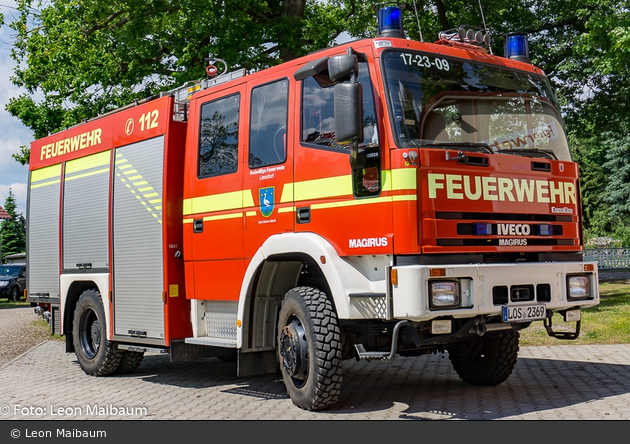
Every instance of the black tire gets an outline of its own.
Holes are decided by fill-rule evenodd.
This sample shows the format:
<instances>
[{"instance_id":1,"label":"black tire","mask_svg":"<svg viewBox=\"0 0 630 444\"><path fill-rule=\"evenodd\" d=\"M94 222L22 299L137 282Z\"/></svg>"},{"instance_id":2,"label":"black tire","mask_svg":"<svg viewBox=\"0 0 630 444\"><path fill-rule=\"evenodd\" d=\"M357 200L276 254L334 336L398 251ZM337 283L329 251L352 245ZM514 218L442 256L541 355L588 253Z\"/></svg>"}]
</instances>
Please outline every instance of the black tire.
<instances>
[{"instance_id":1,"label":"black tire","mask_svg":"<svg viewBox=\"0 0 630 444\"><path fill-rule=\"evenodd\" d=\"M298 287L289 291L284 298L278 320L278 357L283 380L290 398L295 405L309 411L321 410L329 407L337 402L342 382L342 352L341 333L336 314L325 293L317 289L308 287Z\"/></svg>"},{"instance_id":2,"label":"black tire","mask_svg":"<svg viewBox=\"0 0 630 444\"><path fill-rule=\"evenodd\" d=\"M449 350L449 358L455 371L462 380L471 384L485 386L497 385L505 381L511 374L516 364L519 347L519 331L514 330L495 333L489 333L467 348L457 348Z\"/></svg>"},{"instance_id":3,"label":"black tire","mask_svg":"<svg viewBox=\"0 0 630 444\"><path fill-rule=\"evenodd\" d=\"M99 292L93 288L82 293L75 308L73 322L73 343L78 362L85 373L92 376L104 376L114 373L120 365L123 353L116 350L113 343L107 340L107 328L102 299Z\"/></svg>"},{"instance_id":4,"label":"black tire","mask_svg":"<svg viewBox=\"0 0 630 444\"><path fill-rule=\"evenodd\" d=\"M15 302L19 301L21 297L19 287L15 286L11 288L9 298L10 301Z\"/></svg>"},{"instance_id":5,"label":"black tire","mask_svg":"<svg viewBox=\"0 0 630 444\"><path fill-rule=\"evenodd\" d=\"M126 374L134 372L138 368L142 362L144 357L144 353L125 350L122 352L122 356L118 367L114 373L117 374Z\"/></svg>"}]
</instances>

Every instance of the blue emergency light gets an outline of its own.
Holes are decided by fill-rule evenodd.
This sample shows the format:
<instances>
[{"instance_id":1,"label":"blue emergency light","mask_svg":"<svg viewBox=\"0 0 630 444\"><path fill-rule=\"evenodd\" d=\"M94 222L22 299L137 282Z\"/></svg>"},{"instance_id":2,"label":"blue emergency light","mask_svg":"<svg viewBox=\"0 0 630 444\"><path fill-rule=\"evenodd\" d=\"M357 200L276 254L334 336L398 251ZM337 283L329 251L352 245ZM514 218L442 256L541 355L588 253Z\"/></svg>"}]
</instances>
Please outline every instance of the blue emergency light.
<instances>
[{"instance_id":1,"label":"blue emergency light","mask_svg":"<svg viewBox=\"0 0 630 444\"><path fill-rule=\"evenodd\" d=\"M528 34L520 32L505 34L504 50L506 58L512 59L530 64L528 45Z\"/></svg>"},{"instance_id":2,"label":"blue emergency light","mask_svg":"<svg viewBox=\"0 0 630 444\"><path fill-rule=\"evenodd\" d=\"M492 233L492 224L488 223L474 223L473 226L475 235L491 235Z\"/></svg>"},{"instance_id":3,"label":"blue emergency light","mask_svg":"<svg viewBox=\"0 0 630 444\"><path fill-rule=\"evenodd\" d=\"M396 6L388 6L380 9L378 15L378 35L384 37L394 37L405 38L403 27L402 14L400 7Z\"/></svg>"}]
</instances>

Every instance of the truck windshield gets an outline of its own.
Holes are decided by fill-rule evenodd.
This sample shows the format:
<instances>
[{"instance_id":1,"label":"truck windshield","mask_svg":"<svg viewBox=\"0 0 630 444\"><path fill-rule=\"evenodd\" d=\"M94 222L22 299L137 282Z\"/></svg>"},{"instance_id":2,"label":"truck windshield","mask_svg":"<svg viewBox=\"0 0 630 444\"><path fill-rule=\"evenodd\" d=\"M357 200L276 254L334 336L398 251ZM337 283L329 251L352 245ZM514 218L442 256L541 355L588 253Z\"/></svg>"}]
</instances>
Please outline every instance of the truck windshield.
<instances>
[{"instance_id":1,"label":"truck windshield","mask_svg":"<svg viewBox=\"0 0 630 444\"><path fill-rule=\"evenodd\" d=\"M427 146L473 150L483 150L488 152L565 160L571 160L562 120L557 111L552 90L547 79L543 76L444 56L440 54L393 50L383 54L383 64L388 93L388 104L397 142L400 147L416 147Z\"/></svg>"}]
</instances>

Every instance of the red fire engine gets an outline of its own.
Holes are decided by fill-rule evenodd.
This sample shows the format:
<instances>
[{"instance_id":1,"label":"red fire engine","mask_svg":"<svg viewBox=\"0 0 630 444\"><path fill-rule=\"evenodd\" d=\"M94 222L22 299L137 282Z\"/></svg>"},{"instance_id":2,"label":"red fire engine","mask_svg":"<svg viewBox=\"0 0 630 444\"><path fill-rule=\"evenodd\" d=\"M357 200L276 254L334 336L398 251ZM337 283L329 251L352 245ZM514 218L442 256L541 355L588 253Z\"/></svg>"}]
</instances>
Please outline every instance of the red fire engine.
<instances>
[{"instance_id":1,"label":"red fire engine","mask_svg":"<svg viewBox=\"0 0 630 444\"><path fill-rule=\"evenodd\" d=\"M237 361L239 376L280 371L293 403L310 411L331 407L340 395L343 361L354 358L379 361L438 352L447 353L457 374L468 383L493 386L506 380L516 364L520 331L541 320L550 336L572 340L579 335L582 308L599 304L597 264L584 262L577 166L572 159L553 90L543 72L528 62L526 35L506 35L505 57L491 55L485 30L456 29L442 34L435 44L406 39L397 7L382 9L379 36L350 42L256 73L208 71L209 78L134 104L32 143L28 203L28 300L52 307L52 330L66 336L66 351L75 353L84 372L97 376L135 371L145 353L167 353L173 361L210 357ZM553 311L562 314L569 328L556 329L550 321Z\"/></svg>"}]
</instances>

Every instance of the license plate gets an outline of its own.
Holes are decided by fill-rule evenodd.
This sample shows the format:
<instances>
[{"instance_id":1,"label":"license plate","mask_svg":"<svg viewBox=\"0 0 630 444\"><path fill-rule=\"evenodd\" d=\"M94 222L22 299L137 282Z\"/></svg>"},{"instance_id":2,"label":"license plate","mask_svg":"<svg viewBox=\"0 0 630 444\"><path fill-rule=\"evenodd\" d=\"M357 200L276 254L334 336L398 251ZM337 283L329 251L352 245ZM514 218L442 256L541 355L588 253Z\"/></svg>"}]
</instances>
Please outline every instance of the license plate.
<instances>
[{"instance_id":1,"label":"license plate","mask_svg":"<svg viewBox=\"0 0 630 444\"><path fill-rule=\"evenodd\" d=\"M503 306L503 322L511 323L526 322L545 319L546 317L546 307L543 305L523 305L521 306Z\"/></svg>"}]
</instances>

